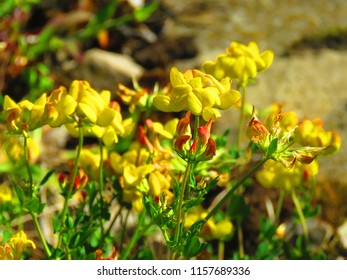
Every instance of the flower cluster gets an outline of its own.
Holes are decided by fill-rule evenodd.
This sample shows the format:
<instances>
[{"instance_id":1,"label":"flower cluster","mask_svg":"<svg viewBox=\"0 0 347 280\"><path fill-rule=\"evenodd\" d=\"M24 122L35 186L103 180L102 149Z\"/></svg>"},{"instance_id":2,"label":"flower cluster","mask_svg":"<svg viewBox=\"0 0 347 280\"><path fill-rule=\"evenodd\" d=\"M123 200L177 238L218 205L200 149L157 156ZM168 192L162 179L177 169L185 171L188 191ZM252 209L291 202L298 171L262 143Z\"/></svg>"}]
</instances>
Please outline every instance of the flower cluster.
<instances>
[{"instance_id":1,"label":"flower cluster","mask_svg":"<svg viewBox=\"0 0 347 280\"><path fill-rule=\"evenodd\" d=\"M289 193L292 189L301 186L303 186L311 180L318 172L318 165L317 161L313 161L312 163L305 165L297 162L293 168L283 168L283 165L279 162L273 160L269 160L264 164L264 168L256 173L256 178L259 183L264 187L269 188L280 188L284 190Z\"/></svg>"},{"instance_id":2,"label":"flower cluster","mask_svg":"<svg viewBox=\"0 0 347 280\"><path fill-rule=\"evenodd\" d=\"M214 140L210 137L211 128L212 124L212 118L207 122L205 126L200 126L197 130L197 136L194 140L193 138L190 125L190 119L191 113L187 112L185 116L178 122L175 140L174 143L174 147L177 152L183 159L187 160L204 161L212 159L216 153L216 144Z\"/></svg>"},{"instance_id":3,"label":"flower cluster","mask_svg":"<svg viewBox=\"0 0 347 280\"><path fill-rule=\"evenodd\" d=\"M274 116L272 124L269 129L258 119L253 109L252 118L247 128L247 135L258 147L266 157L282 163L286 167L291 168L298 161L304 164L309 164L321 153L328 150L333 145L335 152L341 144L337 133L330 132L325 132L320 126L320 132L313 136L316 141L307 142L303 142L301 136L307 133L307 128L297 124L297 117L294 112L270 114L270 116ZM302 143L305 144L307 143L313 145L319 142L322 144L321 138L323 137L326 141L323 143L327 146L310 146L298 147L297 145ZM303 122L304 125L307 122Z\"/></svg>"},{"instance_id":4,"label":"flower cluster","mask_svg":"<svg viewBox=\"0 0 347 280\"><path fill-rule=\"evenodd\" d=\"M68 131L74 136L78 136L78 130L81 126L85 135L95 136L103 141L106 146L110 146L118 141L118 135L125 134L125 130L123 124L125 121L129 126L129 120L123 121L119 105L115 102L111 102L110 98L111 96L110 92L104 90L99 93L92 88L88 82L75 80L72 83L68 91L62 86L52 92L48 97L44 94L33 103L26 100L16 103L9 96L5 96L3 115L6 121L7 128L10 133L26 135L29 132L48 124L52 127L57 127L65 124Z\"/></svg>"},{"instance_id":5,"label":"flower cluster","mask_svg":"<svg viewBox=\"0 0 347 280\"><path fill-rule=\"evenodd\" d=\"M231 89L231 82L229 77L219 81L213 76L202 72L198 70L188 70L184 73L179 72L177 68L173 67L171 70L170 75L171 87L164 94L158 95L154 98L153 103L159 110L166 112L173 112L190 111L193 115L202 116L205 121L207 121L212 118L214 119L221 116L219 110L224 110L232 106L239 100L240 96L239 92Z\"/></svg>"},{"instance_id":6,"label":"flower cluster","mask_svg":"<svg viewBox=\"0 0 347 280\"><path fill-rule=\"evenodd\" d=\"M122 198L124 202L132 204L133 209L137 212L142 211L143 207L142 199L144 195L159 196L163 194L170 200L173 196L171 191L172 187L172 150L168 147L163 147L160 143L159 138L162 137L172 139L174 134L173 129L179 120L175 119L168 122L164 125L160 123L148 119L145 121L146 127L139 126L139 142L133 143L129 150L122 155L116 152L111 152L109 156L110 164L115 173L119 176L119 180L122 190Z\"/></svg>"},{"instance_id":7,"label":"flower cluster","mask_svg":"<svg viewBox=\"0 0 347 280\"><path fill-rule=\"evenodd\" d=\"M256 74L263 71L269 67L272 63L274 56L273 51L267 50L260 54L258 46L255 42L250 42L247 46L236 42L232 42L226 51L226 54L218 55L215 62L209 61L205 62L203 66L203 70L207 73L213 75L216 79L221 80L227 77L234 79L238 79L238 86L245 86L248 82L250 78L254 78Z\"/></svg>"},{"instance_id":8,"label":"flower cluster","mask_svg":"<svg viewBox=\"0 0 347 280\"><path fill-rule=\"evenodd\" d=\"M26 248L29 248L36 249L36 247L35 243L31 240L27 238L27 236L23 230L20 230L20 231L13 235L4 245L0 245L0 260L17 260L21 259L23 253Z\"/></svg>"}]
</instances>

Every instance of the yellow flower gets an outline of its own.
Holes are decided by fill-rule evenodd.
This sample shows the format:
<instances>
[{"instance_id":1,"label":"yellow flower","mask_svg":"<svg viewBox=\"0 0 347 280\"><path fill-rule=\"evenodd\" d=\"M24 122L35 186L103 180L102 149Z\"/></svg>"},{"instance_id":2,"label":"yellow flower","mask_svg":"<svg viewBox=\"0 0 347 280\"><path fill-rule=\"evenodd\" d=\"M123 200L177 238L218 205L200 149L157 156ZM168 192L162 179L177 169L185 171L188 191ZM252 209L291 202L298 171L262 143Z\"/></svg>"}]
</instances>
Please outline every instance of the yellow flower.
<instances>
[{"instance_id":1,"label":"yellow flower","mask_svg":"<svg viewBox=\"0 0 347 280\"><path fill-rule=\"evenodd\" d=\"M130 164L125 165L123 175L121 179L121 185L123 189L123 198L124 202L131 203L134 210L138 212L142 211L143 207L142 200L143 195L148 193L149 189L148 180L147 182L146 176L150 173L154 171L155 169L154 165L150 164L136 167L134 164Z\"/></svg>"},{"instance_id":2,"label":"yellow flower","mask_svg":"<svg viewBox=\"0 0 347 280\"><path fill-rule=\"evenodd\" d=\"M99 93L93 89L87 81L82 81L74 80L71 85L68 92L63 86L53 92L48 99L54 107L57 113L57 117L51 122L51 126L55 127L64 124L71 135L78 138L79 132L79 128L82 124L83 134L86 136L94 136L102 140L106 146L110 146L118 141L118 135L126 134L123 126L123 122L119 104L116 102L111 102L111 92L104 90ZM126 125L130 128L131 122L127 121Z\"/></svg>"},{"instance_id":3,"label":"yellow flower","mask_svg":"<svg viewBox=\"0 0 347 280\"><path fill-rule=\"evenodd\" d=\"M269 160L264 164L264 168L256 173L256 178L259 183L264 187L269 188L279 188L283 189L288 192L289 192L294 188L301 186L311 178L318 173L318 165L317 161L313 161L311 164L305 165L298 163L290 169L286 168L279 162L273 160Z\"/></svg>"},{"instance_id":4,"label":"yellow flower","mask_svg":"<svg viewBox=\"0 0 347 280\"><path fill-rule=\"evenodd\" d=\"M132 114L137 106L141 107L145 107L148 97L148 90L140 87L136 84L135 85L135 90L129 89L129 88L125 86L120 84L118 87L118 92L117 92L124 104L128 105L129 106L129 110Z\"/></svg>"},{"instance_id":5,"label":"yellow flower","mask_svg":"<svg viewBox=\"0 0 347 280\"><path fill-rule=\"evenodd\" d=\"M170 79L172 88L162 95L157 95L153 101L154 106L160 110L166 112L172 112L189 111L198 116L202 116L205 121L209 121L210 117L214 119L220 117L220 113L218 109L224 110L230 107L236 103L240 97L239 91L231 90L231 83L229 78L225 78L220 82L210 75L197 70L189 70L184 73L179 72L177 68L173 67L170 73Z\"/></svg>"},{"instance_id":6,"label":"yellow flower","mask_svg":"<svg viewBox=\"0 0 347 280\"><path fill-rule=\"evenodd\" d=\"M171 186L171 178L168 176L166 176L157 170L154 170L156 171L150 173L149 178L149 185L151 194L155 196L159 196L164 192L168 190Z\"/></svg>"},{"instance_id":7,"label":"yellow flower","mask_svg":"<svg viewBox=\"0 0 347 280\"><path fill-rule=\"evenodd\" d=\"M55 111L53 105L47 102L46 94L43 94L34 104L26 100L21 101L18 104L12 100L9 96L5 95L4 102L3 115L6 121L7 130L11 133L18 134L22 134L26 135L28 131L32 131L49 123L53 119L55 115Z\"/></svg>"},{"instance_id":8,"label":"yellow flower","mask_svg":"<svg viewBox=\"0 0 347 280\"><path fill-rule=\"evenodd\" d=\"M1 185L0 183L0 204L2 204L11 201L12 197L12 194L11 189L6 183L2 183Z\"/></svg>"},{"instance_id":9,"label":"yellow flower","mask_svg":"<svg viewBox=\"0 0 347 280\"><path fill-rule=\"evenodd\" d=\"M260 122L255 113L253 108L252 118L247 128L246 133L252 142L254 142L262 153L268 158L282 163L285 167L290 168L294 166L297 160L298 161L305 164L311 163L319 154L321 154L330 147L307 147L309 146L299 147L293 146L295 142L295 133L297 126L292 127L292 120L296 120L296 116L295 113L291 113L283 114L279 113L274 116L272 126L268 129ZM290 121L283 121L287 117Z\"/></svg>"},{"instance_id":10,"label":"yellow flower","mask_svg":"<svg viewBox=\"0 0 347 280\"><path fill-rule=\"evenodd\" d=\"M324 153L325 155L330 154L336 153L340 149L341 143L341 138L339 134L335 131L325 131L323 127L323 123L321 119L318 118L311 120L306 119L302 121L298 127L295 132L295 142L296 142L302 145L308 146L325 147L329 147Z\"/></svg>"},{"instance_id":11,"label":"yellow flower","mask_svg":"<svg viewBox=\"0 0 347 280\"><path fill-rule=\"evenodd\" d=\"M81 169L85 171L91 179L97 179L99 175L100 156L100 154L99 150L95 151L94 151L90 149L83 149L81 150L80 159L80 165ZM103 161L107 160L107 153L106 149L103 149Z\"/></svg>"},{"instance_id":12,"label":"yellow flower","mask_svg":"<svg viewBox=\"0 0 347 280\"><path fill-rule=\"evenodd\" d=\"M226 51L226 54L218 55L215 62L209 61L203 64L203 69L204 71L216 77L216 79L221 80L226 77L233 79L237 78L239 86L245 86L250 78L254 78L256 74L263 71L269 67L272 63L274 56L274 52L267 50L260 54L258 46L255 42L250 42L247 46L236 42L232 42Z\"/></svg>"},{"instance_id":13,"label":"yellow flower","mask_svg":"<svg viewBox=\"0 0 347 280\"><path fill-rule=\"evenodd\" d=\"M7 244L3 244L5 245L0 245L0 260L13 260L14 258L11 247Z\"/></svg>"},{"instance_id":14,"label":"yellow flower","mask_svg":"<svg viewBox=\"0 0 347 280\"><path fill-rule=\"evenodd\" d=\"M26 248L31 248L36 249L36 247L35 243L31 240L28 239L27 236L23 230L21 230L15 234L8 240L8 244L11 246L13 253L13 255L14 259L19 260L21 257L23 253Z\"/></svg>"},{"instance_id":15,"label":"yellow flower","mask_svg":"<svg viewBox=\"0 0 347 280\"><path fill-rule=\"evenodd\" d=\"M53 90L47 100L47 102L50 102L54 107L57 113L54 119L50 122L50 126L53 127L58 127L65 124L69 123L74 122L73 114L75 111L77 104L76 100L70 95L67 92L66 88L62 86L61 86L57 89Z\"/></svg>"},{"instance_id":16,"label":"yellow flower","mask_svg":"<svg viewBox=\"0 0 347 280\"><path fill-rule=\"evenodd\" d=\"M203 227L201 232L201 236L207 240L216 239L220 239L222 240L230 237L233 231L233 225L230 220L226 219L216 222L214 218L210 218ZM190 211L187 215L185 223L185 228L189 228L196 222L203 219L207 216L208 213L209 212L199 205Z\"/></svg>"}]
</instances>

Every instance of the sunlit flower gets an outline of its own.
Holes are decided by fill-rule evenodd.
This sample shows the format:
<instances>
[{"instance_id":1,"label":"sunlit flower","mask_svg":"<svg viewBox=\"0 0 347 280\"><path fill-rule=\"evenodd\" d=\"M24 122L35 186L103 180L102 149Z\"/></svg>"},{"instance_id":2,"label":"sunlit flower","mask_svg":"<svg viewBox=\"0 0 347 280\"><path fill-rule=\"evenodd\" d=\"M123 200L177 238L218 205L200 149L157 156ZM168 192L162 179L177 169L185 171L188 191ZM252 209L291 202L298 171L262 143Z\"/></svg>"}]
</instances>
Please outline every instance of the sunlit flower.
<instances>
[{"instance_id":1,"label":"sunlit flower","mask_svg":"<svg viewBox=\"0 0 347 280\"><path fill-rule=\"evenodd\" d=\"M205 121L207 121L211 118L215 119L221 116L219 110L224 110L230 107L236 103L240 97L239 92L231 89L231 82L229 78L224 79L220 82L213 77L212 75L206 74L198 70L188 70L184 73L179 72L177 68L173 67L170 73L171 88L164 94L158 95L154 98L153 103L159 110L166 112L175 112L188 111L197 116L202 116Z\"/></svg>"},{"instance_id":2,"label":"sunlit flower","mask_svg":"<svg viewBox=\"0 0 347 280\"><path fill-rule=\"evenodd\" d=\"M312 120L304 119L299 125L295 132L295 142L305 146L329 147L324 153L325 155L330 154L336 153L340 149L341 143L341 138L339 134L335 131L328 131L324 130L322 120L318 118Z\"/></svg>"},{"instance_id":3,"label":"sunlit flower","mask_svg":"<svg viewBox=\"0 0 347 280\"><path fill-rule=\"evenodd\" d=\"M79 128L82 127L83 133L86 136L93 136L101 139L106 146L110 146L118 141L118 135L123 135L125 131L119 104L116 102L110 100L112 94L108 91L104 90L99 93L92 88L88 82L75 80L71 85L68 92L62 87L52 92L52 93L48 100L55 106L55 109L58 113L58 117L51 122L51 126L58 126L64 124L71 135L78 138L79 132Z\"/></svg>"},{"instance_id":4,"label":"sunlit flower","mask_svg":"<svg viewBox=\"0 0 347 280\"><path fill-rule=\"evenodd\" d=\"M25 249L28 248L36 249L36 247L35 243L31 240L28 239L27 236L23 230L21 230L15 234L9 239L7 243L11 246L13 253L13 258L17 260L19 260L21 257Z\"/></svg>"},{"instance_id":5,"label":"sunlit flower","mask_svg":"<svg viewBox=\"0 0 347 280\"><path fill-rule=\"evenodd\" d=\"M256 178L259 183L264 187L269 188L279 188L283 189L288 192L297 187L302 186L312 178L318 173L318 165L317 161L313 161L309 164L305 165L300 163L296 163L293 167L289 169L284 167L281 163L273 160L269 160L264 164L264 168L256 173Z\"/></svg>"},{"instance_id":6,"label":"sunlit flower","mask_svg":"<svg viewBox=\"0 0 347 280\"><path fill-rule=\"evenodd\" d=\"M4 102L3 111L2 113L4 117L6 122L7 130L11 133L18 134L22 134L26 135L28 131L32 131L49 123L53 119L55 115L55 111L51 103L47 103L46 94L43 94L34 104L27 100L24 100L18 103L12 100L9 96L5 95Z\"/></svg>"},{"instance_id":7,"label":"sunlit flower","mask_svg":"<svg viewBox=\"0 0 347 280\"><path fill-rule=\"evenodd\" d=\"M215 62L209 61L204 63L203 70L207 73L213 75L216 79L221 80L226 77L233 79L237 78L239 86L245 86L250 78L254 78L256 74L263 71L269 67L273 60L274 56L273 51L267 50L260 54L257 44L254 42L250 42L247 46L236 42L232 42L226 51L226 54L218 55Z\"/></svg>"},{"instance_id":8,"label":"sunlit flower","mask_svg":"<svg viewBox=\"0 0 347 280\"><path fill-rule=\"evenodd\" d=\"M254 142L263 154L268 158L282 163L285 167L290 168L298 161L305 164L309 164L320 154L325 151L328 147L295 147L295 132L298 126L291 127L283 124L287 124L288 123L283 121L286 116L292 118L293 114L282 114L280 113L275 116L271 127L268 129L261 123L255 114L254 110L253 108L252 118L247 128L246 133L252 142Z\"/></svg>"}]
</instances>

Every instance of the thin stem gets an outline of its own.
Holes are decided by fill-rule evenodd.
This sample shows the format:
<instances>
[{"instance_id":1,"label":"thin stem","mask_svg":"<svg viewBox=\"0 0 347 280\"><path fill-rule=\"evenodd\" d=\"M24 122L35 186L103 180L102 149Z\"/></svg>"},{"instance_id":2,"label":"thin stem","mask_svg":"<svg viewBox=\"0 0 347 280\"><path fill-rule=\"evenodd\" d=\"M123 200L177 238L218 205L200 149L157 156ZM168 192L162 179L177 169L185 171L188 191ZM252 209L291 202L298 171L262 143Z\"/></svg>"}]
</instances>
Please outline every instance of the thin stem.
<instances>
[{"instance_id":1,"label":"thin stem","mask_svg":"<svg viewBox=\"0 0 347 280\"><path fill-rule=\"evenodd\" d=\"M185 194L185 192L189 179L192 166L192 163L188 160L186 169L184 175L181 188L180 191L180 193L178 201L178 206L176 216L176 225L174 237L174 241L177 243L179 241L181 230L181 218L183 202ZM175 254L172 254L172 259L175 259Z\"/></svg>"},{"instance_id":2,"label":"thin stem","mask_svg":"<svg viewBox=\"0 0 347 280\"><path fill-rule=\"evenodd\" d=\"M99 185L100 197L100 201L99 203L101 211L103 211L103 207L104 205L103 201L104 197L104 186L103 167L103 144L101 140L99 138L99 150L100 154L99 171ZM101 240L100 247L104 246L103 245L104 237L104 227L102 215L100 215L99 220L100 224Z\"/></svg>"},{"instance_id":3,"label":"thin stem","mask_svg":"<svg viewBox=\"0 0 347 280\"><path fill-rule=\"evenodd\" d=\"M225 202L241 185L259 169L259 168L269 159L265 157L259 162L247 173L228 191L225 195L213 208L203 220L202 219L203 223L202 225L206 223L212 216L214 216L219 209Z\"/></svg>"},{"instance_id":4,"label":"thin stem","mask_svg":"<svg viewBox=\"0 0 347 280\"><path fill-rule=\"evenodd\" d=\"M45 253L48 259L50 259L51 255L51 252L43 235L39 222L37 217L34 212L29 211L31 212L29 212L32 218L34 226L36 230L41 243L43 247Z\"/></svg>"},{"instance_id":5,"label":"thin stem","mask_svg":"<svg viewBox=\"0 0 347 280\"><path fill-rule=\"evenodd\" d=\"M299 217L303 230L305 241L308 241L308 230L306 220L304 215L302 211L301 205L297 197L294 189L292 189L291 194L292 199L294 203L296 209L298 213Z\"/></svg>"},{"instance_id":6,"label":"thin stem","mask_svg":"<svg viewBox=\"0 0 347 280\"><path fill-rule=\"evenodd\" d=\"M122 227L121 238L120 244L120 248L123 248L123 246L125 238L127 226L128 219L130 214L130 209L128 209L125 219L124 223Z\"/></svg>"},{"instance_id":7,"label":"thin stem","mask_svg":"<svg viewBox=\"0 0 347 280\"><path fill-rule=\"evenodd\" d=\"M122 205L114 217L107 230L105 231L104 236L107 236L110 232L115 222L119 216L123 208Z\"/></svg>"},{"instance_id":8,"label":"thin stem","mask_svg":"<svg viewBox=\"0 0 347 280\"><path fill-rule=\"evenodd\" d=\"M32 198L34 190L33 189L33 179L32 174L30 169L29 160L28 140L28 136L24 135L24 149L25 165L27 170L28 176L29 185L30 191L30 198Z\"/></svg>"},{"instance_id":9,"label":"thin stem","mask_svg":"<svg viewBox=\"0 0 347 280\"><path fill-rule=\"evenodd\" d=\"M69 184L67 193L65 198L61 216L61 222L64 228L65 221L68 208L68 203L71 197L75 180L78 172L78 166L80 155L83 145L83 129L80 125L79 130L79 142L77 148L74 166L73 175L72 179ZM61 244L62 240L62 234L63 230L62 228L59 238L57 248L59 248Z\"/></svg>"},{"instance_id":10,"label":"thin stem","mask_svg":"<svg viewBox=\"0 0 347 280\"><path fill-rule=\"evenodd\" d=\"M243 233L242 228L241 221L237 221L237 228L238 244L239 258L242 259L244 258L244 250Z\"/></svg>"},{"instance_id":11,"label":"thin stem","mask_svg":"<svg viewBox=\"0 0 347 280\"><path fill-rule=\"evenodd\" d=\"M285 191L281 189L280 192L279 198L277 202L275 217L275 222L277 223L279 221L280 217L280 215L282 208L285 196Z\"/></svg>"},{"instance_id":12,"label":"thin stem","mask_svg":"<svg viewBox=\"0 0 347 280\"><path fill-rule=\"evenodd\" d=\"M33 179L29 163L29 159L28 140L28 136L24 135L24 149L25 165L27 170L29 183L30 193L30 199L34 198L33 197L34 192ZM43 234L37 217L35 213L31 211L29 211L30 214L32 218L34 226L39 238L44 250L47 257L49 259L51 255L51 253Z\"/></svg>"},{"instance_id":13,"label":"thin stem","mask_svg":"<svg viewBox=\"0 0 347 280\"><path fill-rule=\"evenodd\" d=\"M142 226L145 220L145 211L142 211L140 214L137 225L135 229L134 233L128 245L124 251L121 255L119 259L122 260L126 260L128 257L132 249L138 240L141 236L140 233L140 229ZM143 232L145 232L144 230ZM147 228L146 229L147 231Z\"/></svg>"},{"instance_id":14,"label":"thin stem","mask_svg":"<svg viewBox=\"0 0 347 280\"><path fill-rule=\"evenodd\" d=\"M240 90L241 96L241 105L240 109L239 124L238 132L237 145L238 150L240 150L241 146L241 139L243 132L243 128L242 130L243 124L244 111L246 95L245 87L243 86L237 88Z\"/></svg>"},{"instance_id":15,"label":"thin stem","mask_svg":"<svg viewBox=\"0 0 347 280\"><path fill-rule=\"evenodd\" d=\"M223 240L219 240L218 243L218 260L224 260L225 248L225 242Z\"/></svg>"}]
</instances>

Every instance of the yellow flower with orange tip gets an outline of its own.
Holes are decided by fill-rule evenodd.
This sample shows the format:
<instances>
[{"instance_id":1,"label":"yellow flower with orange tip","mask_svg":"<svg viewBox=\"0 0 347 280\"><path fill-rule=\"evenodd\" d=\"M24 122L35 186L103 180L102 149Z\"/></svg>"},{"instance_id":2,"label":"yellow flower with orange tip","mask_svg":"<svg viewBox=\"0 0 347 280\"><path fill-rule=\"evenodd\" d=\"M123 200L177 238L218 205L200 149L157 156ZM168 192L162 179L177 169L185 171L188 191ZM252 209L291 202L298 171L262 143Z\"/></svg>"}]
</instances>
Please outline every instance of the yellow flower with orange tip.
<instances>
[{"instance_id":1,"label":"yellow flower with orange tip","mask_svg":"<svg viewBox=\"0 0 347 280\"><path fill-rule=\"evenodd\" d=\"M290 168L294 166L297 161L306 164L310 163L320 154L325 151L329 147L310 147L306 146L302 147L298 147L294 146L295 142L295 133L297 126L293 127L284 125L283 119L287 116L293 117L293 114L285 114L279 113L275 115L271 126L268 130L261 121L256 117L254 107L253 109L252 118L247 128L246 133L252 142L254 142L266 158L281 162L285 167Z\"/></svg>"},{"instance_id":2,"label":"yellow flower with orange tip","mask_svg":"<svg viewBox=\"0 0 347 280\"><path fill-rule=\"evenodd\" d=\"M28 239L27 236L23 230L21 230L15 234L9 239L7 243L9 244L12 250L13 254L13 259L18 260L20 259L25 249L28 248L36 249L36 247L35 243L31 240Z\"/></svg>"},{"instance_id":3,"label":"yellow flower with orange tip","mask_svg":"<svg viewBox=\"0 0 347 280\"><path fill-rule=\"evenodd\" d=\"M310 164L305 165L300 163L296 163L293 167L289 169L284 167L281 163L273 160L269 160L264 164L264 168L256 173L256 178L259 183L264 187L269 188L280 188L288 192L297 187L302 186L318 173L318 164L316 160L312 161Z\"/></svg>"},{"instance_id":4,"label":"yellow flower with orange tip","mask_svg":"<svg viewBox=\"0 0 347 280\"><path fill-rule=\"evenodd\" d=\"M120 97L123 103L129 106L129 112L133 113L135 110L136 106L143 107L145 107L147 102L148 96L148 89L146 89L139 87L134 81L134 85L135 89L133 90L121 84L118 86L118 90L117 93Z\"/></svg>"},{"instance_id":5,"label":"yellow flower with orange tip","mask_svg":"<svg viewBox=\"0 0 347 280\"><path fill-rule=\"evenodd\" d=\"M250 78L254 78L258 73L263 71L269 67L272 63L274 57L274 53L269 50L264 51L263 53L259 53L258 45L254 42L250 42L247 46L243 44L236 42L232 42L226 50L226 54L218 55L215 62L211 61L205 62L203 66L203 70L207 73L213 75L216 79L221 80L226 77L233 79L238 78L238 86L245 86Z\"/></svg>"},{"instance_id":6,"label":"yellow flower with orange tip","mask_svg":"<svg viewBox=\"0 0 347 280\"><path fill-rule=\"evenodd\" d=\"M229 77L219 81L212 76L195 69L186 71L185 73L181 73L177 68L173 67L170 73L171 88L163 94L158 95L154 97L153 102L154 106L160 110L166 112L175 112L188 111L197 116L202 116L205 121L207 121L211 118L215 119L221 116L219 110L224 110L232 106L240 99L240 92L231 89L231 82Z\"/></svg>"},{"instance_id":7,"label":"yellow flower with orange tip","mask_svg":"<svg viewBox=\"0 0 347 280\"><path fill-rule=\"evenodd\" d=\"M22 134L26 135L28 131L32 131L47 124L54 118L56 113L52 104L47 103L47 99L46 94L44 94L33 103L27 100L24 100L18 103L14 101L7 95L5 96L4 101L3 111L2 113L6 122L7 130L11 133L18 134Z\"/></svg>"},{"instance_id":8,"label":"yellow flower with orange tip","mask_svg":"<svg viewBox=\"0 0 347 280\"><path fill-rule=\"evenodd\" d=\"M5 243L4 245L0 245L0 260L13 260L14 258L11 247L9 245Z\"/></svg>"}]
</instances>

